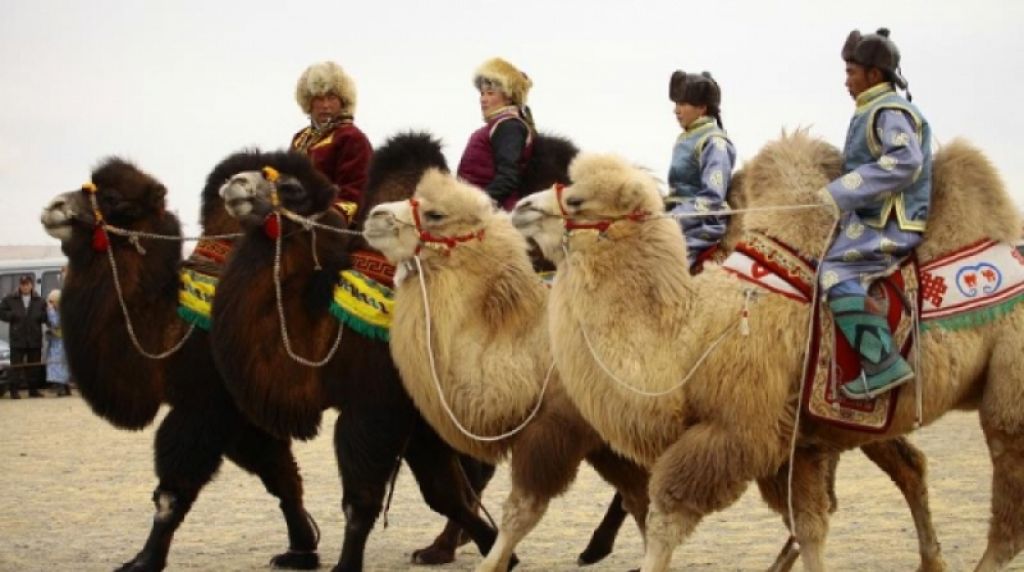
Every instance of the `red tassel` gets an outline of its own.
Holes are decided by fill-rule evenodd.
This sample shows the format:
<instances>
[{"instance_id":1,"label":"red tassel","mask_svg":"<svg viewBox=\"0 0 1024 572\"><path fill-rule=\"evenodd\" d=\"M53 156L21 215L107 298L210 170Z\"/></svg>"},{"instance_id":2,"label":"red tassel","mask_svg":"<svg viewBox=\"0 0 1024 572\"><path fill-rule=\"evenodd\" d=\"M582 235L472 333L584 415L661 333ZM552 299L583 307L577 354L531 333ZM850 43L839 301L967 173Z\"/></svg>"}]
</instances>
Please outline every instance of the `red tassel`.
<instances>
[{"instance_id":1,"label":"red tassel","mask_svg":"<svg viewBox=\"0 0 1024 572\"><path fill-rule=\"evenodd\" d=\"M96 252L105 252L109 246L109 239L105 230L100 226L95 226L91 246Z\"/></svg>"},{"instance_id":2,"label":"red tassel","mask_svg":"<svg viewBox=\"0 0 1024 572\"><path fill-rule=\"evenodd\" d=\"M265 219L263 226L264 231L267 237L273 239L277 239L280 235L280 225L277 213L268 215Z\"/></svg>"}]
</instances>

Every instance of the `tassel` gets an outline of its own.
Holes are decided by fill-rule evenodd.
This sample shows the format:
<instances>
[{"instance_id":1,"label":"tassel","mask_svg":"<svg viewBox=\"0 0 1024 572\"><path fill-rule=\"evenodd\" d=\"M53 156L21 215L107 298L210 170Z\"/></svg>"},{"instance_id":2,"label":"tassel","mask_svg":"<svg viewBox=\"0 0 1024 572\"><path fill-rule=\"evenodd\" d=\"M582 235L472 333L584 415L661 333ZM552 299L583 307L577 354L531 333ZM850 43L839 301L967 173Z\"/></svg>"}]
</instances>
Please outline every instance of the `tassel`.
<instances>
[{"instance_id":1,"label":"tassel","mask_svg":"<svg viewBox=\"0 0 1024 572\"><path fill-rule=\"evenodd\" d=\"M99 252L105 252L109 246L109 239L105 229L101 226L97 225L94 228L91 245L94 251Z\"/></svg>"},{"instance_id":2,"label":"tassel","mask_svg":"<svg viewBox=\"0 0 1024 572\"><path fill-rule=\"evenodd\" d=\"M748 290L745 294L744 303L741 313L739 328L742 336L750 336L749 315L749 303L752 291Z\"/></svg>"},{"instance_id":3,"label":"tassel","mask_svg":"<svg viewBox=\"0 0 1024 572\"><path fill-rule=\"evenodd\" d=\"M276 213L271 213L265 219L263 225L263 229L266 236L271 239L277 239L280 235L280 226L279 215Z\"/></svg>"}]
</instances>

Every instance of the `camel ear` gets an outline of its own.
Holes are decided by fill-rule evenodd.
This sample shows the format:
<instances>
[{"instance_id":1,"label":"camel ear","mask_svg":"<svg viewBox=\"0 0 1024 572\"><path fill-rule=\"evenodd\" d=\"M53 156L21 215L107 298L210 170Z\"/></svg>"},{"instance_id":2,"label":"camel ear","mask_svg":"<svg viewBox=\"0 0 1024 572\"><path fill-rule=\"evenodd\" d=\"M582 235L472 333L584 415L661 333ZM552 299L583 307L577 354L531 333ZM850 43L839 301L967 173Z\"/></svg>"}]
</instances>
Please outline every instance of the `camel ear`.
<instances>
[{"instance_id":1,"label":"camel ear","mask_svg":"<svg viewBox=\"0 0 1024 572\"><path fill-rule=\"evenodd\" d=\"M616 209L623 211L630 211L636 209L642 202L644 191L644 182L637 177L632 177L621 185L617 195Z\"/></svg>"},{"instance_id":2,"label":"camel ear","mask_svg":"<svg viewBox=\"0 0 1024 572\"><path fill-rule=\"evenodd\" d=\"M164 207L167 191L165 186L159 183L153 183L150 188L149 197L152 205L162 210Z\"/></svg>"}]
</instances>

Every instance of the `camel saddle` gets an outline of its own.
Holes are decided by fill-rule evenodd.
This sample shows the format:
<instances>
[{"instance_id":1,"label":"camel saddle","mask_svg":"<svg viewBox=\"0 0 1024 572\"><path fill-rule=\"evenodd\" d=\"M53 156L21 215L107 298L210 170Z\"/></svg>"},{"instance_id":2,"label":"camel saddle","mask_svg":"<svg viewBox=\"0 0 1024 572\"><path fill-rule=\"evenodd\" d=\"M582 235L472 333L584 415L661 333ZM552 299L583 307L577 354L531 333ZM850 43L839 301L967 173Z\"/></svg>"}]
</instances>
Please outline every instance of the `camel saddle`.
<instances>
[{"instance_id":1,"label":"camel saddle","mask_svg":"<svg viewBox=\"0 0 1024 572\"><path fill-rule=\"evenodd\" d=\"M207 331L211 329L211 309L220 274L234 244L230 240L200 238L191 255L183 264L180 272L181 286L179 292L179 300L178 315L186 322Z\"/></svg>"},{"instance_id":2,"label":"camel saddle","mask_svg":"<svg viewBox=\"0 0 1024 572\"><path fill-rule=\"evenodd\" d=\"M1024 298L1024 255L1021 244L1013 245L984 240L918 267L913 258L907 260L897 272L873 284L868 293L868 303L871 311L885 316L904 357L908 356L912 345L913 313L906 303L914 300L920 310L920 327L923 332L933 328L958 329L983 325L1007 313ZM806 413L819 420L854 430L877 433L887 431L901 388L881 395L872 400L849 400L837 391L839 386L860 374L859 357L835 325L830 311L823 300L815 304L813 333L808 345L808 367L804 374L804 408ZM761 234L748 233L722 265L726 271L765 290L805 303L810 303L815 276L814 265L780 242Z\"/></svg>"}]
</instances>

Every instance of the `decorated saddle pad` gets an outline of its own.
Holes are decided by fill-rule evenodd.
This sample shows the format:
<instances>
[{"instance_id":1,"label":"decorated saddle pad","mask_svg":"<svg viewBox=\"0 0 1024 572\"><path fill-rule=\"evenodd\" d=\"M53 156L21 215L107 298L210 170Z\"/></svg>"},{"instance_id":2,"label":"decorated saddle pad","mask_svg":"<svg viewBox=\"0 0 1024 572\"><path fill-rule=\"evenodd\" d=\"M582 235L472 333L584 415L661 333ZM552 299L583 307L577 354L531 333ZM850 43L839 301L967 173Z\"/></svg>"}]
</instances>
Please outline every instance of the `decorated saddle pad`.
<instances>
[{"instance_id":1,"label":"decorated saddle pad","mask_svg":"<svg viewBox=\"0 0 1024 572\"><path fill-rule=\"evenodd\" d=\"M860 359L836 327L825 303L816 304L814 329L808 350L810 354L805 379L803 400L805 412L817 419L848 428L871 432L883 432L890 422L896 401L896 393L890 392L868 401L850 400L837 391L840 384L860 374ZM766 236L748 233L721 265L724 269L739 278L760 288L806 304L810 303L815 277L815 267L786 246ZM913 320L904 312L900 293L887 281L879 281L870 294L874 306L882 310L889 318L891 326L899 322L893 329L897 341L906 351ZM909 286L915 285L913 268L907 267L891 279L900 288L907 288L905 281L909 275ZM907 295L917 295L913 289Z\"/></svg>"},{"instance_id":2,"label":"decorated saddle pad","mask_svg":"<svg viewBox=\"0 0 1024 572\"><path fill-rule=\"evenodd\" d=\"M179 292L179 300L178 315L187 322L209 332L211 325L211 308L220 273L233 245L230 241L201 239L197 244L191 256L186 260L180 273L181 285Z\"/></svg>"},{"instance_id":3,"label":"decorated saddle pad","mask_svg":"<svg viewBox=\"0 0 1024 572\"><path fill-rule=\"evenodd\" d=\"M345 270L340 273L339 282L334 291L334 297L330 309L331 313L349 328L368 338L389 342L389 334L393 316L394 304L394 294L391 288L356 270Z\"/></svg>"},{"instance_id":4,"label":"decorated saddle pad","mask_svg":"<svg viewBox=\"0 0 1024 572\"><path fill-rule=\"evenodd\" d=\"M1013 245L986 240L923 265L920 269L922 330L937 328L955 330L983 325L1007 313L1024 298L1024 256L1021 252L1021 244Z\"/></svg>"}]
</instances>

